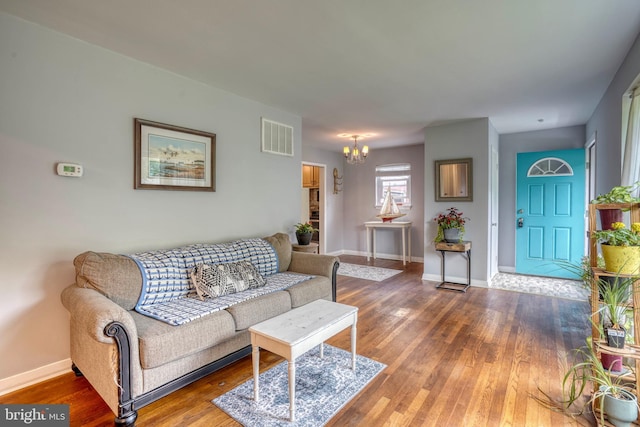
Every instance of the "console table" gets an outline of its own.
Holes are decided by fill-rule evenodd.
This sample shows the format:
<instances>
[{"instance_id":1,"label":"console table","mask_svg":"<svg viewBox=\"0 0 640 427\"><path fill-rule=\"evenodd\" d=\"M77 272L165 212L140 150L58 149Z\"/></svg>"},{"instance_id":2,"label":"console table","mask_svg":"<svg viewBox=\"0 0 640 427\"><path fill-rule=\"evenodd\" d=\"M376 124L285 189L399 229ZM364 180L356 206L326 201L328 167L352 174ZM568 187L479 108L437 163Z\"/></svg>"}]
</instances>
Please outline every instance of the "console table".
<instances>
[{"instance_id":1,"label":"console table","mask_svg":"<svg viewBox=\"0 0 640 427\"><path fill-rule=\"evenodd\" d=\"M458 243L454 243L440 242L436 243L435 248L441 254L441 269L442 281L436 288L465 292L471 284L471 241L463 241ZM445 256L446 252L455 252L459 253L465 257L467 262L467 283L459 283L447 281L445 279Z\"/></svg>"},{"instance_id":2,"label":"console table","mask_svg":"<svg viewBox=\"0 0 640 427\"><path fill-rule=\"evenodd\" d=\"M382 228L401 229L402 239L402 257L403 265L406 265L407 258L406 255L408 252L408 259L411 263L411 233L410 231L412 222L408 221L394 221L390 222L374 221L368 221L364 223L366 231L367 245L367 261L369 261L371 252L373 259L376 259L376 239L375 232L376 228ZM371 246L371 242L370 235L372 235L372 240L373 246Z\"/></svg>"}]
</instances>

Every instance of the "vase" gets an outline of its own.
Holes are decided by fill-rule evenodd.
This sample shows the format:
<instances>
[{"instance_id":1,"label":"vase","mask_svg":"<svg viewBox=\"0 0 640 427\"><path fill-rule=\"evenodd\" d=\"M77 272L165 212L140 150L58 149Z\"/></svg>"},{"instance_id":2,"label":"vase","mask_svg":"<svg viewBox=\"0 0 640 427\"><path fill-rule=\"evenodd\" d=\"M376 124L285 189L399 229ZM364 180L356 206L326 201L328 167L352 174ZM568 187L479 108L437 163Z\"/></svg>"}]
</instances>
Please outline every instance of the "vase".
<instances>
[{"instance_id":1,"label":"vase","mask_svg":"<svg viewBox=\"0 0 640 427\"><path fill-rule=\"evenodd\" d=\"M618 355L614 355L602 352L601 357L601 361L603 368L612 372L618 373L623 371L623 357Z\"/></svg>"},{"instance_id":2,"label":"vase","mask_svg":"<svg viewBox=\"0 0 640 427\"><path fill-rule=\"evenodd\" d=\"M457 228L451 228L447 229L444 229L443 232L444 236L444 240L448 243L457 243L460 241L460 237L459 232L461 231Z\"/></svg>"},{"instance_id":3,"label":"vase","mask_svg":"<svg viewBox=\"0 0 640 427\"><path fill-rule=\"evenodd\" d=\"M304 233L300 233L296 232L296 238L297 240L299 245L308 245L310 244L313 233L311 232Z\"/></svg>"},{"instance_id":4,"label":"vase","mask_svg":"<svg viewBox=\"0 0 640 427\"><path fill-rule=\"evenodd\" d=\"M640 246L614 246L602 244L601 247L605 265L605 271L615 274L619 274L636 275L640 274Z\"/></svg>"},{"instance_id":5,"label":"vase","mask_svg":"<svg viewBox=\"0 0 640 427\"><path fill-rule=\"evenodd\" d=\"M638 415L637 398L631 393L625 390L620 390L620 394L624 395L623 398L617 398L609 394L604 394L603 405L603 410L609 422L617 427L625 427L630 426L637 419Z\"/></svg>"},{"instance_id":6,"label":"vase","mask_svg":"<svg viewBox=\"0 0 640 427\"><path fill-rule=\"evenodd\" d=\"M601 226L601 230L612 230L611 224L615 222L623 222L623 214L621 209L600 209L599 211Z\"/></svg>"}]
</instances>

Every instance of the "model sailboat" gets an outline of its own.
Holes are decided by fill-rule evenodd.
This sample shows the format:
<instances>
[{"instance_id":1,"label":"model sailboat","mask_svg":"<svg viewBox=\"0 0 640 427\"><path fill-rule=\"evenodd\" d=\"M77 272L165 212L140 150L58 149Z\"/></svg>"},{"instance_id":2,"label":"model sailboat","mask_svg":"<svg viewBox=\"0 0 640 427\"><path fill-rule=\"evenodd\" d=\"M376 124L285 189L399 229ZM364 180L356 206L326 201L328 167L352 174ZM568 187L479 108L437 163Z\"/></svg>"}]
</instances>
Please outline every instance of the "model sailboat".
<instances>
[{"instance_id":1,"label":"model sailboat","mask_svg":"<svg viewBox=\"0 0 640 427\"><path fill-rule=\"evenodd\" d=\"M405 214L400 212L400 210L391 195L391 191L387 189L380 212L377 217L382 219L383 222L390 222L394 219L404 216Z\"/></svg>"}]
</instances>

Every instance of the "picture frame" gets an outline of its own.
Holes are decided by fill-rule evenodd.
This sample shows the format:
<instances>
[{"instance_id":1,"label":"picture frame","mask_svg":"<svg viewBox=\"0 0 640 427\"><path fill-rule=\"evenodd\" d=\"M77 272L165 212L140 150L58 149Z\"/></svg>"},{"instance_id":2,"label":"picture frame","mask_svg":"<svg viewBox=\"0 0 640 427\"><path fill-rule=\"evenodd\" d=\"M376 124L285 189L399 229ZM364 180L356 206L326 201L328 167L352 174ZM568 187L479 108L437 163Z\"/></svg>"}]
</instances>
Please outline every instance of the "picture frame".
<instances>
[{"instance_id":1,"label":"picture frame","mask_svg":"<svg viewBox=\"0 0 640 427\"><path fill-rule=\"evenodd\" d=\"M170 190L189 191L215 191L216 134L152 121L138 118L134 118L134 189Z\"/></svg>"},{"instance_id":2,"label":"picture frame","mask_svg":"<svg viewBox=\"0 0 640 427\"><path fill-rule=\"evenodd\" d=\"M436 160L434 169L435 171L435 202L461 201L473 201L473 173L472 166L473 162L472 158L464 158L460 159Z\"/></svg>"}]
</instances>

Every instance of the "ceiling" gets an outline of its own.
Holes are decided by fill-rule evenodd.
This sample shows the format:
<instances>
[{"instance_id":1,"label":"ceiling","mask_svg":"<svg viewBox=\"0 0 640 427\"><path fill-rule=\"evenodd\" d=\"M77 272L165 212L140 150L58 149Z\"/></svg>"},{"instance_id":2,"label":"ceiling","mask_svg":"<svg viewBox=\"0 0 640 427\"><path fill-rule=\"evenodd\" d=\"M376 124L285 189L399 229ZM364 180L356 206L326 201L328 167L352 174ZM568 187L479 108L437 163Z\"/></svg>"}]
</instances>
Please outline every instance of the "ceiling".
<instances>
[{"instance_id":1,"label":"ceiling","mask_svg":"<svg viewBox=\"0 0 640 427\"><path fill-rule=\"evenodd\" d=\"M341 133L375 133L366 142L373 149L424 142L424 127L460 120L487 116L500 134L584 124L590 117L640 30L640 0L404 0L397 2L377 0L0 0L0 10L102 47L303 117L303 143L338 151L346 141L336 136Z\"/></svg>"}]
</instances>

